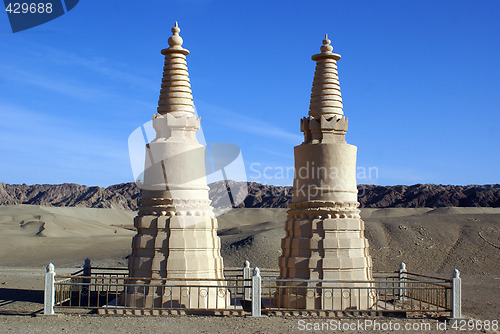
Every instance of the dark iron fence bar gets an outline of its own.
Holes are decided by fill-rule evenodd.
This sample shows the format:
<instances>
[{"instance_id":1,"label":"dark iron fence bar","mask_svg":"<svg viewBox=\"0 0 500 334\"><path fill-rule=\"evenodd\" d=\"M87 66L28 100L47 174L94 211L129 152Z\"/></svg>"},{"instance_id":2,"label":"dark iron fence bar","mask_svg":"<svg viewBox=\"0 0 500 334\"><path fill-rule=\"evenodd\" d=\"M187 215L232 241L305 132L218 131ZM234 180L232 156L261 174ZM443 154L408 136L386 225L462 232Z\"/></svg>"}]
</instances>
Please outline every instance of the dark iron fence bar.
<instances>
[{"instance_id":1,"label":"dark iron fence bar","mask_svg":"<svg viewBox=\"0 0 500 334\"><path fill-rule=\"evenodd\" d=\"M422 274L408 272L405 274L410 275L420 277L433 279L436 280L448 281L449 279L450 278L446 278L433 276Z\"/></svg>"}]
</instances>

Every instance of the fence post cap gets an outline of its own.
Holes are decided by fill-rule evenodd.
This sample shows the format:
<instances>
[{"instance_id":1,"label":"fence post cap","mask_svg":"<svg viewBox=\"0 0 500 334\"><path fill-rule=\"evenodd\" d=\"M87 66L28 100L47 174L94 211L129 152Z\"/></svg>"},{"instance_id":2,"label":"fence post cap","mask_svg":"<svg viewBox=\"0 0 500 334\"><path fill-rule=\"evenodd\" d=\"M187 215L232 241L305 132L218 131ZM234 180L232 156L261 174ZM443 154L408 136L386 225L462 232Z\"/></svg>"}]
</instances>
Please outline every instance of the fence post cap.
<instances>
[{"instance_id":1,"label":"fence post cap","mask_svg":"<svg viewBox=\"0 0 500 334\"><path fill-rule=\"evenodd\" d=\"M257 267L255 267L253 271L253 275L256 276L260 276L260 269Z\"/></svg>"},{"instance_id":2,"label":"fence post cap","mask_svg":"<svg viewBox=\"0 0 500 334\"><path fill-rule=\"evenodd\" d=\"M408 270L406 268L406 264L403 262L401 262L400 265L400 271L404 271Z\"/></svg>"},{"instance_id":3,"label":"fence post cap","mask_svg":"<svg viewBox=\"0 0 500 334\"><path fill-rule=\"evenodd\" d=\"M51 263L49 263L46 267L46 272L49 273L53 273L55 270L55 266Z\"/></svg>"},{"instance_id":4,"label":"fence post cap","mask_svg":"<svg viewBox=\"0 0 500 334\"><path fill-rule=\"evenodd\" d=\"M250 266L250 262L247 260L244 261L244 266L245 268L249 268Z\"/></svg>"},{"instance_id":5,"label":"fence post cap","mask_svg":"<svg viewBox=\"0 0 500 334\"><path fill-rule=\"evenodd\" d=\"M454 269L453 272L453 278L459 278L460 276L460 271L458 269Z\"/></svg>"}]
</instances>

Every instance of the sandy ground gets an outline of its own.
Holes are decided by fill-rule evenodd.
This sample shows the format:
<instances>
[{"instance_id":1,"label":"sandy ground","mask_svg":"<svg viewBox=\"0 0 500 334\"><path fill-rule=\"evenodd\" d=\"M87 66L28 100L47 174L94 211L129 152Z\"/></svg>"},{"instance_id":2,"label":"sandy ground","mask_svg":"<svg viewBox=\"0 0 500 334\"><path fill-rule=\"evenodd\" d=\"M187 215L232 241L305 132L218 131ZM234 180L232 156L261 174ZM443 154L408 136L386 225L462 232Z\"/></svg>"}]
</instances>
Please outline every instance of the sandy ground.
<instances>
[{"instance_id":1,"label":"sandy ground","mask_svg":"<svg viewBox=\"0 0 500 334\"><path fill-rule=\"evenodd\" d=\"M66 315L55 317L33 317L43 306L43 275L45 264L54 262L58 274L68 273L80 267L86 257L92 258L94 265L125 266L131 243L133 212L111 209L57 208L20 205L0 208L0 333L15 333L70 332L177 333L233 333L239 331L256 333L304 332L303 327L329 322L329 319L305 319L302 325L297 322L301 319L273 317L263 319L212 317L166 317L144 318L124 317L104 317L93 315ZM370 242L370 249L376 271L396 270L401 261L405 261L410 272L423 272L451 277L452 268L458 268L463 274L463 312L467 317L482 320L500 320L500 209L488 208L424 208L420 209L363 209L362 216L366 223L366 235ZM219 218L219 232L223 245L222 252L226 266L240 266L246 258L259 267L277 267L277 258L280 253L280 239L283 235L283 223L286 217L286 209L241 209L230 211ZM409 320L411 324L430 323L434 332L439 321L431 319L404 319L382 318L382 322L396 322L403 325ZM324 328L324 332L334 332L331 328Z\"/></svg>"},{"instance_id":2,"label":"sandy ground","mask_svg":"<svg viewBox=\"0 0 500 334\"><path fill-rule=\"evenodd\" d=\"M97 333L235 333L243 331L247 333L300 333L307 324L325 326L324 323L330 324L331 319L266 317L261 318L241 317L203 317L199 316L141 317L102 316L86 314L68 313L54 317L40 316L40 312L43 308L43 273L39 270L31 268L11 268L1 267L0 272L0 333L45 333L49 332L72 333L80 332ZM484 320L500 319L499 314L500 306L498 295L494 296L490 291L499 290L500 278L489 275L465 275L463 279L463 306L467 319ZM443 326L443 321L428 318L422 319L374 318L362 319L342 318L333 320L356 325L358 321L372 320L388 326L396 323L402 326L409 323L412 327L412 332L418 333L422 332L439 333L444 331L436 330L436 326ZM341 331L347 333L374 333L394 331L369 331L365 330ZM326 327L324 331L313 331L320 333L338 332ZM62 274L72 272L73 268L59 269ZM432 331L422 330L419 326L431 326ZM447 332L464 332L460 331L448 330ZM484 331L466 331L470 332L486 332Z\"/></svg>"}]
</instances>

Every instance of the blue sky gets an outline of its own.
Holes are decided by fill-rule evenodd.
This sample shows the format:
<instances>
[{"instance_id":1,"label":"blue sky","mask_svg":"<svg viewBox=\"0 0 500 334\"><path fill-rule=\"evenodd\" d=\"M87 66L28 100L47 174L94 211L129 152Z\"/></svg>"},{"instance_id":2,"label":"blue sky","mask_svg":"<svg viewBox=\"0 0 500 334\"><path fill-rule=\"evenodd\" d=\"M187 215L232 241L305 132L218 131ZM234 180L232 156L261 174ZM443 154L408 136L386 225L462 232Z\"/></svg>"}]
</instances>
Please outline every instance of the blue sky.
<instances>
[{"instance_id":1,"label":"blue sky","mask_svg":"<svg viewBox=\"0 0 500 334\"><path fill-rule=\"evenodd\" d=\"M128 154L128 137L136 128L149 121L156 110L164 60L159 51L166 46L174 20L179 22L185 48L189 49L188 63L195 102L207 142L236 144L241 148L248 180L272 184L291 184L291 176L282 178L279 172L293 167L293 147L302 141L298 120L307 114L315 63L309 58L319 51L324 34L329 33L335 51L343 56L338 65L344 104L344 113L349 119L348 142L358 147L358 167L379 171L370 176L359 174L358 182L384 185L426 183L457 184L483 184L500 183L500 74L499 1L292 1L228 1L218 0L146 1L81 1L75 8L60 18L26 31L12 34L5 12L0 18L0 183L74 183L105 186L133 180ZM261 175L266 167L268 178Z\"/></svg>"}]
</instances>

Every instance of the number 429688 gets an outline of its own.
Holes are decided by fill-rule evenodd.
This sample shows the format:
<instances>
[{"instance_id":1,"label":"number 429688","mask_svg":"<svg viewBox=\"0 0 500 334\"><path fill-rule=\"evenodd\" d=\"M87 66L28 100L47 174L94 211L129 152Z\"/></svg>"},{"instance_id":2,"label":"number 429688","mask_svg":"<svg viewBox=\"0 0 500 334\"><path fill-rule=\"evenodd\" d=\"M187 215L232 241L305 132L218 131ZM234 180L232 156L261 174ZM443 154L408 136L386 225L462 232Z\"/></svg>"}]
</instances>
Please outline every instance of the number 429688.
<instances>
[{"instance_id":1,"label":"number 429688","mask_svg":"<svg viewBox=\"0 0 500 334\"><path fill-rule=\"evenodd\" d=\"M46 13L50 14L53 10L52 3L48 2L49 3L9 3L7 7L6 6L6 11L11 14L19 14L23 13L24 14L29 13L33 14L37 13L41 14Z\"/></svg>"}]
</instances>

